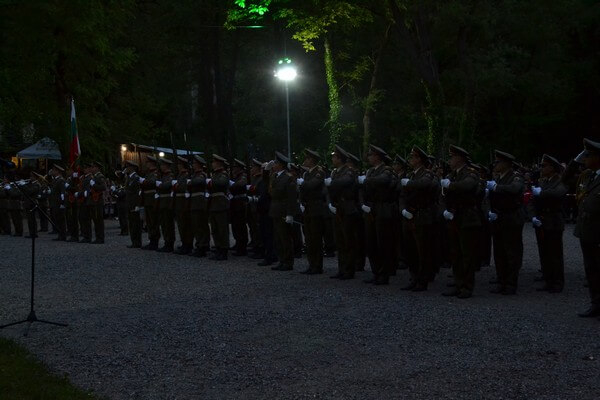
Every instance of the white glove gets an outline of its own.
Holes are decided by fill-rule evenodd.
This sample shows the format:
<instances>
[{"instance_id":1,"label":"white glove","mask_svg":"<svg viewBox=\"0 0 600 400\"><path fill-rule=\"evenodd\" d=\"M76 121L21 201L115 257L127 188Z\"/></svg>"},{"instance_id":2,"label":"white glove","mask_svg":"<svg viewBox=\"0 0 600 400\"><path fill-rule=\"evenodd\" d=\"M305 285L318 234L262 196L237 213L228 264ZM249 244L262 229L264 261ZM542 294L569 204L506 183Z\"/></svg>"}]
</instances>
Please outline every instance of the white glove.
<instances>
[{"instance_id":1,"label":"white glove","mask_svg":"<svg viewBox=\"0 0 600 400\"><path fill-rule=\"evenodd\" d=\"M205 193L205 198L209 198L210 197L210 193L206 192Z\"/></svg>"},{"instance_id":2,"label":"white glove","mask_svg":"<svg viewBox=\"0 0 600 400\"><path fill-rule=\"evenodd\" d=\"M539 196L541 194L542 190L542 188L540 187L532 187L532 194L535 196Z\"/></svg>"},{"instance_id":3,"label":"white glove","mask_svg":"<svg viewBox=\"0 0 600 400\"><path fill-rule=\"evenodd\" d=\"M533 217L531 221L534 227L540 227L542 226L542 222L537 217Z\"/></svg>"},{"instance_id":4,"label":"white glove","mask_svg":"<svg viewBox=\"0 0 600 400\"><path fill-rule=\"evenodd\" d=\"M267 171L270 171L275 163L274 160L272 160L263 164L263 168Z\"/></svg>"},{"instance_id":5,"label":"white glove","mask_svg":"<svg viewBox=\"0 0 600 400\"><path fill-rule=\"evenodd\" d=\"M10 190L10 184L9 186L8 184L4 186L5 191L6 190ZM47 192L50 193L50 191Z\"/></svg>"},{"instance_id":6,"label":"white glove","mask_svg":"<svg viewBox=\"0 0 600 400\"><path fill-rule=\"evenodd\" d=\"M177 184L177 180L172 180L171 183L172 187L173 186Z\"/></svg>"},{"instance_id":7,"label":"white glove","mask_svg":"<svg viewBox=\"0 0 600 400\"><path fill-rule=\"evenodd\" d=\"M210 178L206 179L206 184L209 184L212 180L213 179Z\"/></svg>"},{"instance_id":8,"label":"white glove","mask_svg":"<svg viewBox=\"0 0 600 400\"><path fill-rule=\"evenodd\" d=\"M142 195L142 191L140 190L138 193L139 197L140 196Z\"/></svg>"},{"instance_id":9,"label":"white glove","mask_svg":"<svg viewBox=\"0 0 600 400\"><path fill-rule=\"evenodd\" d=\"M159 194L157 193L155 193L154 198L157 199L159 198Z\"/></svg>"},{"instance_id":10,"label":"white glove","mask_svg":"<svg viewBox=\"0 0 600 400\"><path fill-rule=\"evenodd\" d=\"M451 182L450 179L442 179L440 182L440 183L442 187L443 188L447 188L449 187Z\"/></svg>"},{"instance_id":11,"label":"white glove","mask_svg":"<svg viewBox=\"0 0 600 400\"><path fill-rule=\"evenodd\" d=\"M230 201L231 200L233 199L233 195L229 194L228 193L227 197Z\"/></svg>"},{"instance_id":12,"label":"white glove","mask_svg":"<svg viewBox=\"0 0 600 400\"><path fill-rule=\"evenodd\" d=\"M62 201L63 199L63 202L65 198L64 194L61 194L60 197Z\"/></svg>"},{"instance_id":13,"label":"white glove","mask_svg":"<svg viewBox=\"0 0 600 400\"><path fill-rule=\"evenodd\" d=\"M297 178L296 182L298 186L300 186L304 183L304 179L302 178Z\"/></svg>"},{"instance_id":14,"label":"white glove","mask_svg":"<svg viewBox=\"0 0 600 400\"><path fill-rule=\"evenodd\" d=\"M585 157L586 153L586 150L584 150L576 156L574 160L575 161L578 163L583 164L584 162Z\"/></svg>"},{"instance_id":15,"label":"white glove","mask_svg":"<svg viewBox=\"0 0 600 400\"><path fill-rule=\"evenodd\" d=\"M358 176L357 180L359 184L363 185L366 178L366 176L364 175L360 175L362 176Z\"/></svg>"},{"instance_id":16,"label":"white glove","mask_svg":"<svg viewBox=\"0 0 600 400\"><path fill-rule=\"evenodd\" d=\"M191 196L189 192L185 192L185 196L183 197L187 198L190 198Z\"/></svg>"},{"instance_id":17,"label":"white glove","mask_svg":"<svg viewBox=\"0 0 600 400\"><path fill-rule=\"evenodd\" d=\"M235 182L231 180L229 180L229 186L233 186L231 185L235 184Z\"/></svg>"},{"instance_id":18,"label":"white glove","mask_svg":"<svg viewBox=\"0 0 600 400\"><path fill-rule=\"evenodd\" d=\"M61 209L65 209L66 207L64 205L60 205L59 209L60 208Z\"/></svg>"},{"instance_id":19,"label":"white glove","mask_svg":"<svg viewBox=\"0 0 600 400\"><path fill-rule=\"evenodd\" d=\"M293 216L289 215L285 217L285 222L288 224L293 224L294 221Z\"/></svg>"},{"instance_id":20,"label":"white glove","mask_svg":"<svg viewBox=\"0 0 600 400\"><path fill-rule=\"evenodd\" d=\"M403 209L402 212L402 216L409 220L412 220L414 216L413 215L412 213L405 209Z\"/></svg>"},{"instance_id":21,"label":"white glove","mask_svg":"<svg viewBox=\"0 0 600 400\"><path fill-rule=\"evenodd\" d=\"M331 205L333 204L329 203L328 206L328 207L331 212L331 213L336 214L337 212L337 208Z\"/></svg>"},{"instance_id":22,"label":"white glove","mask_svg":"<svg viewBox=\"0 0 600 400\"><path fill-rule=\"evenodd\" d=\"M401 184L402 186L406 186L409 183L410 179L408 178L405 178L401 179Z\"/></svg>"},{"instance_id":23,"label":"white glove","mask_svg":"<svg viewBox=\"0 0 600 400\"><path fill-rule=\"evenodd\" d=\"M454 216L455 215L451 212L447 210L446 209L443 213L443 217L447 220L449 221L453 220Z\"/></svg>"},{"instance_id":24,"label":"white glove","mask_svg":"<svg viewBox=\"0 0 600 400\"><path fill-rule=\"evenodd\" d=\"M74 194L75 198L78 198L79 196L79 192L75 192Z\"/></svg>"},{"instance_id":25,"label":"white glove","mask_svg":"<svg viewBox=\"0 0 600 400\"><path fill-rule=\"evenodd\" d=\"M134 208L134 212L139 212L141 208L138 206L137 206Z\"/></svg>"},{"instance_id":26,"label":"white glove","mask_svg":"<svg viewBox=\"0 0 600 400\"><path fill-rule=\"evenodd\" d=\"M492 180L493 181L487 181L486 186L486 187L489 191L493 191L495 190L497 185L496 181Z\"/></svg>"},{"instance_id":27,"label":"white glove","mask_svg":"<svg viewBox=\"0 0 600 400\"><path fill-rule=\"evenodd\" d=\"M112 191L116 191L116 187L114 186L115 185L111 186L110 190Z\"/></svg>"},{"instance_id":28,"label":"white glove","mask_svg":"<svg viewBox=\"0 0 600 400\"><path fill-rule=\"evenodd\" d=\"M251 187L251 185L246 185L246 190L249 191Z\"/></svg>"},{"instance_id":29,"label":"white glove","mask_svg":"<svg viewBox=\"0 0 600 400\"><path fill-rule=\"evenodd\" d=\"M155 182L156 187L159 187L162 183L162 182L158 180L156 181Z\"/></svg>"},{"instance_id":30,"label":"white glove","mask_svg":"<svg viewBox=\"0 0 600 400\"><path fill-rule=\"evenodd\" d=\"M362 206L361 204L361 209L364 213L368 213L367 214L371 212L371 208L370 207L363 204Z\"/></svg>"},{"instance_id":31,"label":"white glove","mask_svg":"<svg viewBox=\"0 0 600 400\"><path fill-rule=\"evenodd\" d=\"M175 197L175 193L176 192L172 191L171 190L170 197Z\"/></svg>"},{"instance_id":32,"label":"white glove","mask_svg":"<svg viewBox=\"0 0 600 400\"><path fill-rule=\"evenodd\" d=\"M301 204L299 206L302 213L306 212L305 211L305 206Z\"/></svg>"},{"instance_id":33,"label":"white glove","mask_svg":"<svg viewBox=\"0 0 600 400\"><path fill-rule=\"evenodd\" d=\"M257 202L256 201L256 200L255 196L249 196L248 198L248 202L251 203Z\"/></svg>"},{"instance_id":34,"label":"white glove","mask_svg":"<svg viewBox=\"0 0 600 400\"><path fill-rule=\"evenodd\" d=\"M187 179L186 182L186 184L190 184L191 183L191 179Z\"/></svg>"},{"instance_id":35,"label":"white glove","mask_svg":"<svg viewBox=\"0 0 600 400\"><path fill-rule=\"evenodd\" d=\"M91 186L95 185L95 180L91 179L93 180L90 180L90 184Z\"/></svg>"},{"instance_id":36,"label":"white glove","mask_svg":"<svg viewBox=\"0 0 600 400\"><path fill-rule=\"evenodd\" d=\"M66 189L70 187L70 184L69 183L65 183L65 187Z\"/></svg>"},{"instance_id":37,"label":"white glove","mask_svg":"<svg viewBox=\"0 0 600 400\"><path fill-rule=\"evenodd\" d=\"M51 194L52 192L51 188L50 190L49 188L47 191L48 194ZM11 186L7 185L6 184L5 189L9 190L7 189L10 189L10 187Z\"/></svg>"},{"instance_id":38,"label":"white glove","mask_svg":"<svg viewBox=\"0 0 600 400\"><path fill-rule=\"evenodd\" d=\"M327 187L331 185L332 179L333 178L329 177L325 179L324 180L325 187L326 185Z\"/></svg>"},{"instance_id":39,"label":"white glove","mask_svg":"<svg viewBox=\"0 0 600 400\"><path fill-rule=\"evenodd\" d=\"M145 178L141 177L139 179L140 184L141 182L142 184L145 180Z\"/></svg>"},{"instance_id":40,"label":"white glove","mask_svg":"<svg viewBox=\"0 0 600 400\"><path fill-rule=\"evenodd\" d=\"M88 195L88 191L86 191L88 190L84 191L84 197L87 197Z\"/></svg>"},{"instance_id":41,"label":"white glove","mask_svg":"<svg viewBox=\"0 0 600 400\"><path fill-rule=\"evenodd\" d=\"M497 214L490 211L488 214L488 220L491 222L493 222L497 220L498 216Z\"/></svg>"},{"instance_id":42,"label":"white glove","mask_svg":"<svg viewBox=\"0 0 600 400\"><path fill-rule=\"evenodd\" d=\"M77 172L73 172L72 176L74 177L72 178L77 178L78 177L78 173Z\"/></svg>"}]
</instances>

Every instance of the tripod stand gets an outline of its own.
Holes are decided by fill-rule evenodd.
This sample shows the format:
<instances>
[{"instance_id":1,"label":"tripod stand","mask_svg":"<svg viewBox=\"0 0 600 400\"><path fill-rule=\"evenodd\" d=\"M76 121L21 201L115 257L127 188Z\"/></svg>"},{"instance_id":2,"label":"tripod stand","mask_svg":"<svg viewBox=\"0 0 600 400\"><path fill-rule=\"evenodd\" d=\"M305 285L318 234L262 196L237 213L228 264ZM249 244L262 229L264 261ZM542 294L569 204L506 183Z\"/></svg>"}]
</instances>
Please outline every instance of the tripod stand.
<instances>
[{"instance_id":1,"label":"tripod stand","mask_svg":"<svg viewBox=\"0 0 600 400\"><path fill-rule=\"evenodd\" d=\"M30 304L30 312L26 319L14 322L0 326L0 329L25 323L29 323L24 333L24 337L28 335L31 325L36 322L66 327L67 324L50 321L37 318L34 307L35 289L35 246L36 234L30 231L31 241L31 281ZM13 178L10 183L20 191L20 192L33 206L29 212L34 213L36 210L51 223L55 230L59 230L54 221L47 215L45 211L40 208L38 202L34 200L26 193L22 189Z\"/></svg>"}]
</instances>

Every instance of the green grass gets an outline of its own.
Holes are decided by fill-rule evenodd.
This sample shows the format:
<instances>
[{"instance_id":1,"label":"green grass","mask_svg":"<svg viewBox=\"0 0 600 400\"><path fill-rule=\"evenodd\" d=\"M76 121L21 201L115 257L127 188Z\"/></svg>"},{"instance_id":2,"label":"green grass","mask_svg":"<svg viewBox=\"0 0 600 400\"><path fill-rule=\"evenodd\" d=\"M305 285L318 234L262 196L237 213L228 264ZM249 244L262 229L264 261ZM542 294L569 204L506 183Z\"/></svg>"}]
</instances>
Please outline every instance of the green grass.
<instances>
[{"instance_id":1,"label":"green grass","mask_svg":"<svg viewBox=\"0 0 600 400\"><path fill-rule=\"evenodd\" d=\"M0 338L0 399L21 400L63 400L96 399L96 397L73 386L66 377L59 377L51 374L43 364L34 358L25 348L10 340Z\"/></svg>"}]
</instances>

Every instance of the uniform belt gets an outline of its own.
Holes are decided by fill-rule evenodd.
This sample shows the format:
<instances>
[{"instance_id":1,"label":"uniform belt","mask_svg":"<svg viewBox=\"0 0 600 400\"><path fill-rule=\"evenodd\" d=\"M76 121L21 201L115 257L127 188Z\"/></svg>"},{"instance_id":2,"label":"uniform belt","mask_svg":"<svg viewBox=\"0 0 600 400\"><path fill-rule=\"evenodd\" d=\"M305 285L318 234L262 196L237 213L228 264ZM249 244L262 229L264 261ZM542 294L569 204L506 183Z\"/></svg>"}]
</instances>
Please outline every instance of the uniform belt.
<instances>
[{"instance_id":1,"label":"uniform belt","mask_svg":"<svg viewBox=\"0 0 600 400\"><path fill-rule=\"evenodd\" d=\"M216 193L212 193L211 192L210 197L225 196L226 196L224 192L214 192Z\"/></svg>"},{"instance_id":2,"label":"uniform belt","mask_svg":"<svg viewBox=\"0 0 600 400\"><path fill-rule=\"evenodd\" d=\"M193 192L195 193L191 193L191 197L197 197L201 196L204 197L205 195L205 193L203 192Z\"/></svg>"},{"instance_id":3,"label":"uniform belt","mask_svg":"<svg viewBox=\"0 0 600 400\"><path fill-rule=\"evenodd\" d=\"M241 194L239 195L235 195L234 194L233 199L243 198L245 198L249 197L245 194Z\"/></svg>"},{"instance_id":4,"label":"uniform belt","mask_svg":"<svg viewBox=\"0 0 600 400\"><path fill-rule=\"evenodd\" d=\"M175 196L178 197L185 197L185 193L176 193Z\"/></svg>"},{"instance_id":5,"label":"uniform belt","mask_svg":"<svg viewBox=\"0 0 600 400\"><path fill-rule=\"evenodd\" d=\"M171 197L171 194L167 194L169 193L165 194L159 194L159 198L162 198Z\"/></svg>"},{"instance_id":6,"label":"uniform belt","mask_svg":"<svg viewBox=\"0 0 600 400\"><path fill-rule=\"evenodd\" d=\"M156 192L156 190L144 190L143 193L146 194L152 194Z\"/></svg>"}]
</instances>

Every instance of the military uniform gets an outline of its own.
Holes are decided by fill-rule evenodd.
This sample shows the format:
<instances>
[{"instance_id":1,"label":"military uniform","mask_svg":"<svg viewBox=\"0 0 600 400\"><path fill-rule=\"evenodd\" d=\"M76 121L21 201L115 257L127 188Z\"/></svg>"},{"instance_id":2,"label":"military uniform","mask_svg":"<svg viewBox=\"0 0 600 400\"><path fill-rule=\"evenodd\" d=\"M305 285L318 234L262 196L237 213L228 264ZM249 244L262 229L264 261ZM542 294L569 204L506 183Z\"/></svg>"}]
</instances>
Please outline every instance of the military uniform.
<instances>
[{"instance_id":1,"label":"military uniform","mask_svg":"<svg viewBox=\"0 0 600 400\"><path fill-rule=\"evenodd\" d=\"M524 225L523 198L525 187L523 177L511 169L506 172L496 181L490 181L489 194L491 211L490 211L493 242L493 251L499 287L492 292L506 294L515 294L517 289L519 272L522 266L523 252L523 245L522 234ZM496 150L496 157L510 162L514 161L514 156Z\"/></svg>"},{"instance_id":2,"label":"military uniform","mask_svg":"<svg viewBox=\"0 0 600 400\"><path fill-rule=\"evenodd\" d=\"M230 205L228 196L229 184L229 177L225 169L221 168L212 172L211 179L208 184L209 200L209 219L212 235L216 250L215 254L210 258L219 261L226 260L229 247L229 230L228 213ZM226 163L225 159L213 153L213 159Z\"/></svg>"},{"instance_id":3,"label":"military uniform","mask_svg":"<svg viewBox=\"0 0 600 400\"><path fill-rule=\"evenodd\" d=\"M579 205L579 212L575 229L574 235L579 238L583 256L586 277L588 282L589 288L591 306L589 310L578 315L585 317L600 316L600 205L600 168L587 174L588 178L583 191ZM591 152L596 155L600 155L600 143L594 142L588 139L584 139L584 146L588 155Z\"/></svg>"},{"instance_id":4,"label":"military uniform","mask_svg":"<svg viewBox=\"0 0 600 400\"><path fill-rule=\"evenodd\" d=\"M373 278L370 282L377 284L388 284L390 276L395 268L394 262L395 258L393 227L393 221L398 212L397 205L394 200L396 180L392 169L382 161L379 165L371 167L367 172L364 179L363 202L363 206L366 234L366 252L370 262ZM388 155L383 150L371 144L370 151L380 154L383 158Z\"/></svg>"},{"instance_id":5,"label":"military uniform","mask_svg":"<svg viewBox=\"0 0 600 400\"><path fill-rule=\"evenodd\" d=\"M159 201L156 195L156 182L158 179L158 175L155 168L156 159L152 156L148 156L147 159L152 165L144 177L139 179L140 183L140 188L142 199L142 203L148 235L149 243L142 248L148 250L154 250L158 249L158 243L160 239L159 207Z\"/></svg>"},{"instance_id":6,"label":"military uniform","mask_svg":"<svg viewBox=\"0 0 600 400\"><path fill-rule=\"evenodd\" d=\"M48 187L48 183L44 180L37 181L40 185L40 191L37 199L38 203L39 210L37 212L40 222L40 227L39 232L48 232L48 220L46 216L49 212L48 201L48 192L47 194Z\"/></svg>"},{"instance_id":7,"label":"military uniform","mask_svg":"<svg viewBox=\"0 0 600 400\"><path fill-rule=\"evenodd\" d=\"M231 220L231 226L234 239L236 252L233 254L240 256L247 254L248 237L247 218L246 214L247 210L248 199L246 186L248 185L246 174L241 171L238 175L233 177L233 182L229 189L231 196L230 206ZM236 165L243 170L247 167L241 160L234 159L234 165Z\"/></svg>"},{"instance_id":8,"label":"military uniform","mask_svg":"<svg viewBox=\"0 0 600 400\"><path fill-rule=\"evenodd\" d=\"M128 221L129 211L127 202L125 186L122 183L124 179L123 175L121 171L116 171L116 175L119 180L118 184L111 186L111 195L115 200L115 205L117 213L119 224L120 231L119 236L129 236L128 225L129 227Z\"/></svg>"},{"instance_id":9,"label":"military uniform","mask_svg":"<svg viewBox=\"0 0 600 400\"><path fill-rule=\"evenodd\" d=\"M8 183L4 183L0 188L0 233L6 235L10 235L12 230L11 227L9 210L8 209L8 191L10 190L10 186Z\"/></svg>"},{"instance_id":10,"label":"military uniform","mask_svg":"<svg viewBox=\"0 0 600 400\"><path fill-rule=\"evenodd\" d=\"M80 203L78 200L79 185L81 184L78 173L72 173L66 180L65 184L66 196L67 199L66 204L66 219L67 229L69 237L68 241L73 242L79 241L79 215Z\"/></svg>"},{"instance_id":11,"label":"military uniform","mask_svg":"<svg viewBox=\"0 0 600 400\"><path fill-rule=\"evenodd\" d=\"M158 251L163 252L170 252L174 251L175 233L173 205L173 177L170 171L161 173L160 180L156 181L157 192L155 196L158 201L158 208L159 222L164 244ZM161 159L160 162L172 165L171 160Z\"/></svg>"},{"instance_id":12,"label":"military uniform","mask_svg":"<svg viewBox=\"0 0 600 400\"><path fill-rule=\"evenodd\" d=\"M88 203L88 198L91 194L90 183L92 179L92 175L88 173L81 178L81 183L79 187L79 192L77 193L79 212L79 224L82 238L80 242L83 243L91 243L92 234L91 209Z\"/></svg>"},{"instance_id":13,"label":"military uniform","mask_svg":"<svg viewBox=\"0 0 600 400\"><path fill-rule=\"evenodd\" d=\"M128 216L128 231L131 241L130 248L140 248L142 245L142 225L140 213L143 201L142 200L140 178L137 172L133 171L126 176L124 189ZM132 167L138 168L137 164L130 161L125 162Z\"/></svg>"},{"instance_id":14,"label":"military uniform","mask_svg":"<svg viewBox=\"0 0 600 400\"><path fill-rule=\"evenodd\" d=\"M257 187L261 186L263 178L261 173L251 176L247 192L248 196L247 215L247 219L250 238L250 246L252 250L254 258L262 258L264 255L264 250L262 236L260 229L258 209L257 210L258 196ZM253 158L252 163L261 168L263 163Z\"/></svg>"},{"instance_id":15,"label":"military uniform","mask_svg":"<svg viewBox=\"0 0 600 400\"><path fill-rule=\"evenodd\" d=\"M19 190L12 182L7 190L8 200L8 209L9 213L14 229L14 236L23 236L23 226L22 203L21 199L22 197L21 193Z\"/></svg>"},{"instance_id":16,"label":"military uniform","mask_svg":"<svg viewBox=\"0 0 600 400\"><path fill-rule=\"evenodd\" d=\"M293 217L299 213L298 198L298 194L296 183L290 174L284 169L277 172L273 172L270 177L269 186L269 191L271 199L269 214L273 221L275 248L279 259L280 265L271 269L283 271L292 270L294 263L293 222ZM276 151L276 160L281 164L286 165L290 161L282 154Z\"/></svg>"},{"instance_id":17,"label":"military uniform","mask_svg":"<svg viewBox=\"0 0 600 400\"><path fill-rule=\"evenodd\" d=\"M320 166L316 165L304 173L302 178L299 182L299 193L300 201L304 208L303 217L307 259L309 267L305 272L310 273L323 273L323 246L324 224L326 223L325 214L326 213L325 206L324 186L325 172ZM319 154L309 149L305 150L306 156L316 161L320 160Z\"/></svg>"},{"instance_id":18,"label":"military uniform","mask_svg":"<svg viewBox=\"0 0 600 400\"><path fill-rule=\"evenodd\" d=\"M403 216L403 234L405 242L406 257L411 277L411 283L403 289L419 291L425 290L435 275L433 254L434 248L434 221L437 217L437 203L439 186L437 177L424 165L409 174L406 183L403 187L405 202L405 208L402 212ZM412 152L417 152L427 164L427 156L422 149L415 146Z\"/></svg>"},{"instance_id":19,"label":"military uniform","mask_svg":"<svg viewBox=\"0 0 600 400\"><path fill-rule=\"evenodd\" d=\"M190 194L190 202L191 224L192 233L195 240L195 248L192 255L203 258L210 247L210 231L208 223L208 203L206 189L207 174L201 170L195 170L192 174L190 183L188 185L188 190ZM194 159L194 163L198 163L205 167L206 161L201 157L195 154Z\"/></svg>"},{"instance_id":20,"label":"military uniform","mask_svg":"<svg viewBox=\"0 0 600 400\"><path fill-rule=\"evenodd\" d=\"M66 227L66 221L65 216L66 210L65 179L60 175L55 175L52 180L49 196L49 203L51 211L51 216L58 232L58 237L52 240L65 241L67 232ZM65 171L60 167L56 165L52 167L62 173Z\"/></svg>"},{"instance_id":21,"label":"military uniform","mask_svg":"<svg viewBox=\"0 0 600 400\"><path fill-rule=\"evenodd\" d=\"M182 244L176 251L177 254L188 254L192 252L193 248L193 240L194 240L191 223L190 206L190 194L188 190L188 181L190 181L191 183L189 171L182 169L177 178L173 189L174 197L174 213L176 220L180 239ZM187 169L188 164L188 160L182 157L178 157L179 163L184 165Z\"/></svg>"},{"instance_id":22,"label":"military uniform","mask_svg":"<svg viewBox=\"0 0 600 400\"><path fill-rule=\"evenodd\" d=\"M481 231L481 218L477 203L477 193L480 182L477 172L466 164L456 170L451 172L447 179L441 181L444 192L446 209L443 214L446 221L449 243L450 257L455 285L454 289L443 294L448 295L455 295L461 298L471 297L475 283L475 272L479 266L480 260L479 254L478 241ZM450 146L450 153L465 158L465 162L470 157L467 151L457 146Z\"/></svg>"},{"instance_id":23,"label":"military uniform","mask_svg":"<svg viewBox=\"0 0 600 400\"><path fill-rule=\"evenodd\" d=\"M87 207L89 208L90 218L94 225L95 239L94 243L100 244L104 243L105 234L104 223L104 192L106 188L105 178L100 172L96 172L91 178L89 183L90 185L90 191L87 200ZM98 168L102 167L97 163Z\"/></svg>"},{"instance_id":24,"label":"military uniform","mask_svg":"<svg viewBox=\"0 0 600 400\"><path fill-rule=\"evenodd\" d=\"M338 253L338 270L337 277L340 279L350 279L354 277L357 264L358 254L358 242L359 238L358 234L360 217L358 203L358 186L357 181L358 171L348 164L345 164L340 167L332 170L328 190L331 206L335 209L334 227L336 246ZM334 151L339 154L341 159L347 159L348 155L346 151L337 145Z\"/></svg>"}]
</instances>

